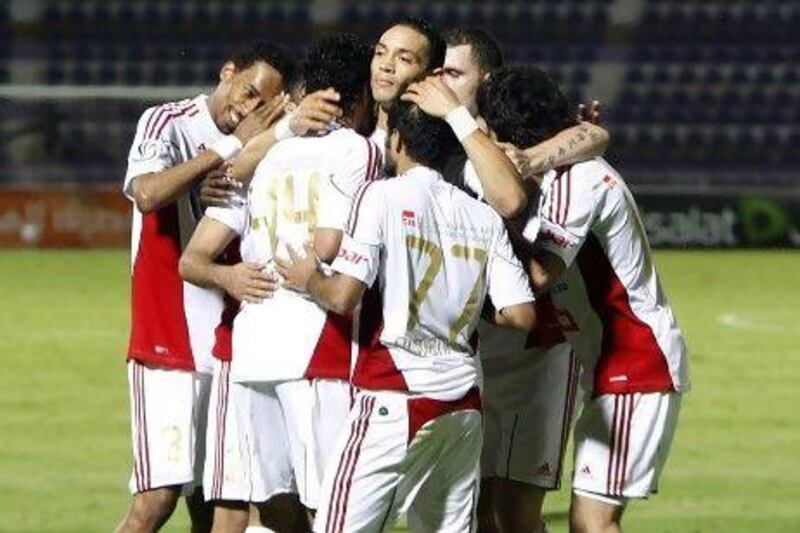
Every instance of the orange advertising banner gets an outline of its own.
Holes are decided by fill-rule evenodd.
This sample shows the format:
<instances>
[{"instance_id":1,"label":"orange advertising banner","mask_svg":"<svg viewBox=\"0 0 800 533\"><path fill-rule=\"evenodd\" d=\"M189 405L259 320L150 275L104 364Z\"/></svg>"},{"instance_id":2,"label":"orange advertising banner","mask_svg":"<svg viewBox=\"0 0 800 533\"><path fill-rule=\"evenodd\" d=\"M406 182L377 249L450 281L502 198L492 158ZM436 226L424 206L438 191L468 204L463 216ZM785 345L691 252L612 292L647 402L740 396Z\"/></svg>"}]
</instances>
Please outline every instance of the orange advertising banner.
<instances>
[{"instance_id":1,"label":"orange advertising banner","mask_svg":"<svg viewBox=\"0 0 800 533\"><path fill-rule=\"evenodd\" d=\"M59 185L55 186L20 186L0 187L0 247L108 247L127 246L130 241L130 232L132 204L122 193L119 187L107 185Z\"/></svg>"}]
</instances>

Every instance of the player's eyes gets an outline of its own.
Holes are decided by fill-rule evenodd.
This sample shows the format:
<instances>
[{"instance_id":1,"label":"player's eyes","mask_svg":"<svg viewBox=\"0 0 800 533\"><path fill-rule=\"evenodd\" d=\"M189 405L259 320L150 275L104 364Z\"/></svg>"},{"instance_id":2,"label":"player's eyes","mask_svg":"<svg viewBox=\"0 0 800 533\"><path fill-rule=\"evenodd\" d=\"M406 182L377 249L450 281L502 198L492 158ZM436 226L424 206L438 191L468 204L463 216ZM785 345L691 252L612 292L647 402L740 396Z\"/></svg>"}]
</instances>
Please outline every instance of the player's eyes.
<instances>
[{"instance_id":1,"label":"player's eyes","mask_svg":"<svg viewBox=\"0 0 800 533\"><path fill-rule=\"evenodd\" d=\"M413 59L407 56L401 56L400 60L404 63L407 64L411 64L413 63Z\"/></svg>"}]
</instances>

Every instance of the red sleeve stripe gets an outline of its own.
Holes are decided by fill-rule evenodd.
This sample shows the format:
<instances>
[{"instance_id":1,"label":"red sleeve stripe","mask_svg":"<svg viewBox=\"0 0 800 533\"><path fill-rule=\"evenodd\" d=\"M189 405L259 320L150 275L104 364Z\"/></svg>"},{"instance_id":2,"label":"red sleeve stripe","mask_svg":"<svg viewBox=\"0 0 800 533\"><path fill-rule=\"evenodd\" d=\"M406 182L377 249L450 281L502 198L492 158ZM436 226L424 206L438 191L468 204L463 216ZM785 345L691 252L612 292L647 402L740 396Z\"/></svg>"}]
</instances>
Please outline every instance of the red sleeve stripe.
<instances>
[{"instance_id":1,"label":"red sleeve stripe","mask_svg":"<svg viewBox=\"0 0 800 533\"><path fill-rule=\"evenodd\" d=\"M170 122L179 117L186 115L193 110L191 107L181 110L177 110L168 115L162 119L162 123L158 127L155 133L154 138L159 138L166 127Z\"/></svg>"},{"instance_id":2,"label":"red sleeve stripe","mask_svg":"<svg viewBox=\"0 0 800 533\"><path fill-rule=\"evenodd\" d=\"M367 182L373 179L372 175L372 168L374 164L374 152L372 143L367 139L365 139L367 144L368 152L368 159L365 171L365 178Z\"/></svg>"},{"instance_id":3,"label":"red sleeve stripe","mask_svg":"<svg viewBox=\"0 0 800 533\"><path fill-rule=\"evenodd\" d=\"M380 176L380 172L382 164L382 157L380 149L375 143L368 139L368 141L375 154L373 163L372 176L369 178L372 180L376 179Z\"/></svg>"},{"instance_id":4,"label":"red sleeve stripe","mask_svg":"<svg viewBox=\"0 0 800 533\"><path fill-rule=\"evenodd\" d=\"M547 199L546 206L549 220L559 225L563 226L567 224L571 197L571 168L563 171L556 177L547 194Z\"/></svg>"},{"instance_id":5,"label":"red sleeve stripe","mask_svg":"<svg viewBox=\"0 0 800 533\"><path fill-rule=\"evenodd\" d=\"M357 226L360 206L366 192L370 185L374 183L374 181L366 181L359 189L356 194L354 203L350 215L350 219L348 225L348 234L352 236L354 233Z\"/></svg>"},{"instance_id":6,"label":"red sleeve stripe","mask_svg":"<svg viewBox=\"0 0 800 533\"><path fill-rule=\"evenodd\" d=\"M144 139L154 139L159 137L167 123L176 117L181 116L190 112L199 111L194 103L191 102L187 104L166 104L157 109L149 119L145 132Z\"/></svg>"},{"instance_id":7,"label":"red sleeve stripe","mask_svg":"<svg viewBox=\"0 0 800 533\"><path fill-rule=\"evenodd\" d=\"M563 174L560 174L557 178L555 183L556 191L555 215L555 219L554 221L558 224L560 224L560 217L562 206L562 180Z\"/></svg>"},{"instance_id":8,"label":"red sleeve stripe","mask_svg":"<svg viewBox=\"0 0 800 533\"><path fill-rule=\"evenodd\" d=\"M565 179L560 180L564 182L565 192L566 190L563 214L560 222L563 226L567 224L570 203L571 187L571 168L566 173Z\"/></svg>"},{"instance_id":9,"label":"red sleeve stripe","mask_svg":"<svg viewBox=\"0 0 800 533\"><path fill-rule=\"evenodd\" d=\"M166 103L154 108L149 118L145 128L145 138L149 138L152 133L153 128L155 123L157 123L163 115L163 114L174 110L178 104L173 102L171 103Z\"/></svg>"}]
</instances>

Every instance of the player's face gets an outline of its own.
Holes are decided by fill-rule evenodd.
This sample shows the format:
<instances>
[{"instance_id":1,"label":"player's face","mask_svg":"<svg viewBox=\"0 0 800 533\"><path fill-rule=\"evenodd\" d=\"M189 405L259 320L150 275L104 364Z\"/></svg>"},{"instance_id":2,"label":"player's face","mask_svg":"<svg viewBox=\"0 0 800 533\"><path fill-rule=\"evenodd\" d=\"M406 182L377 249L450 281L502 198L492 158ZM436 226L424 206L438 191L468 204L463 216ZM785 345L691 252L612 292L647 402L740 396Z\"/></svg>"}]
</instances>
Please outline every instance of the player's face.
<instances>
[{"instance_id":1,"label":"player's face","mask_svg":"<svg viewBox=\"0 0 800 533\"><path fill-rule=\"evenodd\" d=\"M391 102L401 94L411 82L419 78L427 71L429 58L429 44L426 37L410 27L402 25L397 25L387 30L376 45L371 65L371 87L374 100L380 104Z\"/></svg>"},{"instance_id":2,"label":"player's face","mask_svg":"<svg viewBox=\"0 0 800 533\"><path fill-rule=\"evenodd\" d=\"M443 80L456 94L462 104L466 106L473 115L477 113L477 91L484 76L476 61L473 60L472 47L468 44L448 47L446 53L443 74Z\"/></svg>"},{"instance_id":3,"label":"player's face","mask_svg":"<svg viewBox=\"0 0 800 533\"><path fill-rule=\"evenodd\" d=\"M263 61L258 61L248 68L238 71L232 63L226 63L220 74L220 83L223 94L223 104L214 119L221 131L228 133L233 132L240 121L256 108L264 102L268 102L283 90L283 81L279 72Z\"/></svg>"}]
</instances>

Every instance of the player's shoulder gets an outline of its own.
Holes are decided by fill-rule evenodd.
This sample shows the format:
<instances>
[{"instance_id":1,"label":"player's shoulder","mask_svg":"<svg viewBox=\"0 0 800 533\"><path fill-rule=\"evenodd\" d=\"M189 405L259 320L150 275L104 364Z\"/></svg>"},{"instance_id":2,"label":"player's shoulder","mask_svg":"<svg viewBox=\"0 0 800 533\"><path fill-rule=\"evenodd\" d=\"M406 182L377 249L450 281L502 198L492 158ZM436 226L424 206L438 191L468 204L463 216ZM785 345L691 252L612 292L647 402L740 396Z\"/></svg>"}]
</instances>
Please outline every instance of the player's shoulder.
<instances>
[{"instance_id":1,"label":"player's shoulder","mask_svg":"<svg viewBox=\"0 0 800 533\"><path fill-rule=\"evenodd\" d=\"M495 226L499 228L504 226L503 218L497 211L488 204L480 200L476 199L464 191L457 187L450 185L453 189L453 194L469 213L471 218L476 221L481 221L485 224Z\"/></svg>"},{"instance_id":2,"label":"player's shoulder","mask_svg":"<svg viewBox=\"0 0 800 533\"><path fill-rule=\"evenodd\" d=\"M353 129L342 127L329 134L331 138L331 145L337 152L340 156L348 158L357 158L368 162L375 161L381 156L381 152L377 144L372 140L360 134Z\"/></svg>"},{"instance_id":3,"label":"player's shoulder","mask_svg":"<svg viewBox=\"0 0 800 533\"><path fill-rule=\"evenodd\" d=\"M592 159L574 164L570 168L568 174L575 181L573 186L582 184L589 185L593 188L601 184L607 184L611 181L621 182L622 178L616 169L602 157L596 157Z\"/></svg>"},{"instance_id":4,"label":"player's shoulder","mask_svg":"<svg viewBox=\"0 0 800 533\"><path fill-rule=\"evenodd\" d=\"M169 131L177 124L194 117L200 112L199 104L196 98L167 102L149 107L142 114L140 118L140 124L143 129L142 132L144 138L157 138Z\"/></svg>"}]
</instances>

